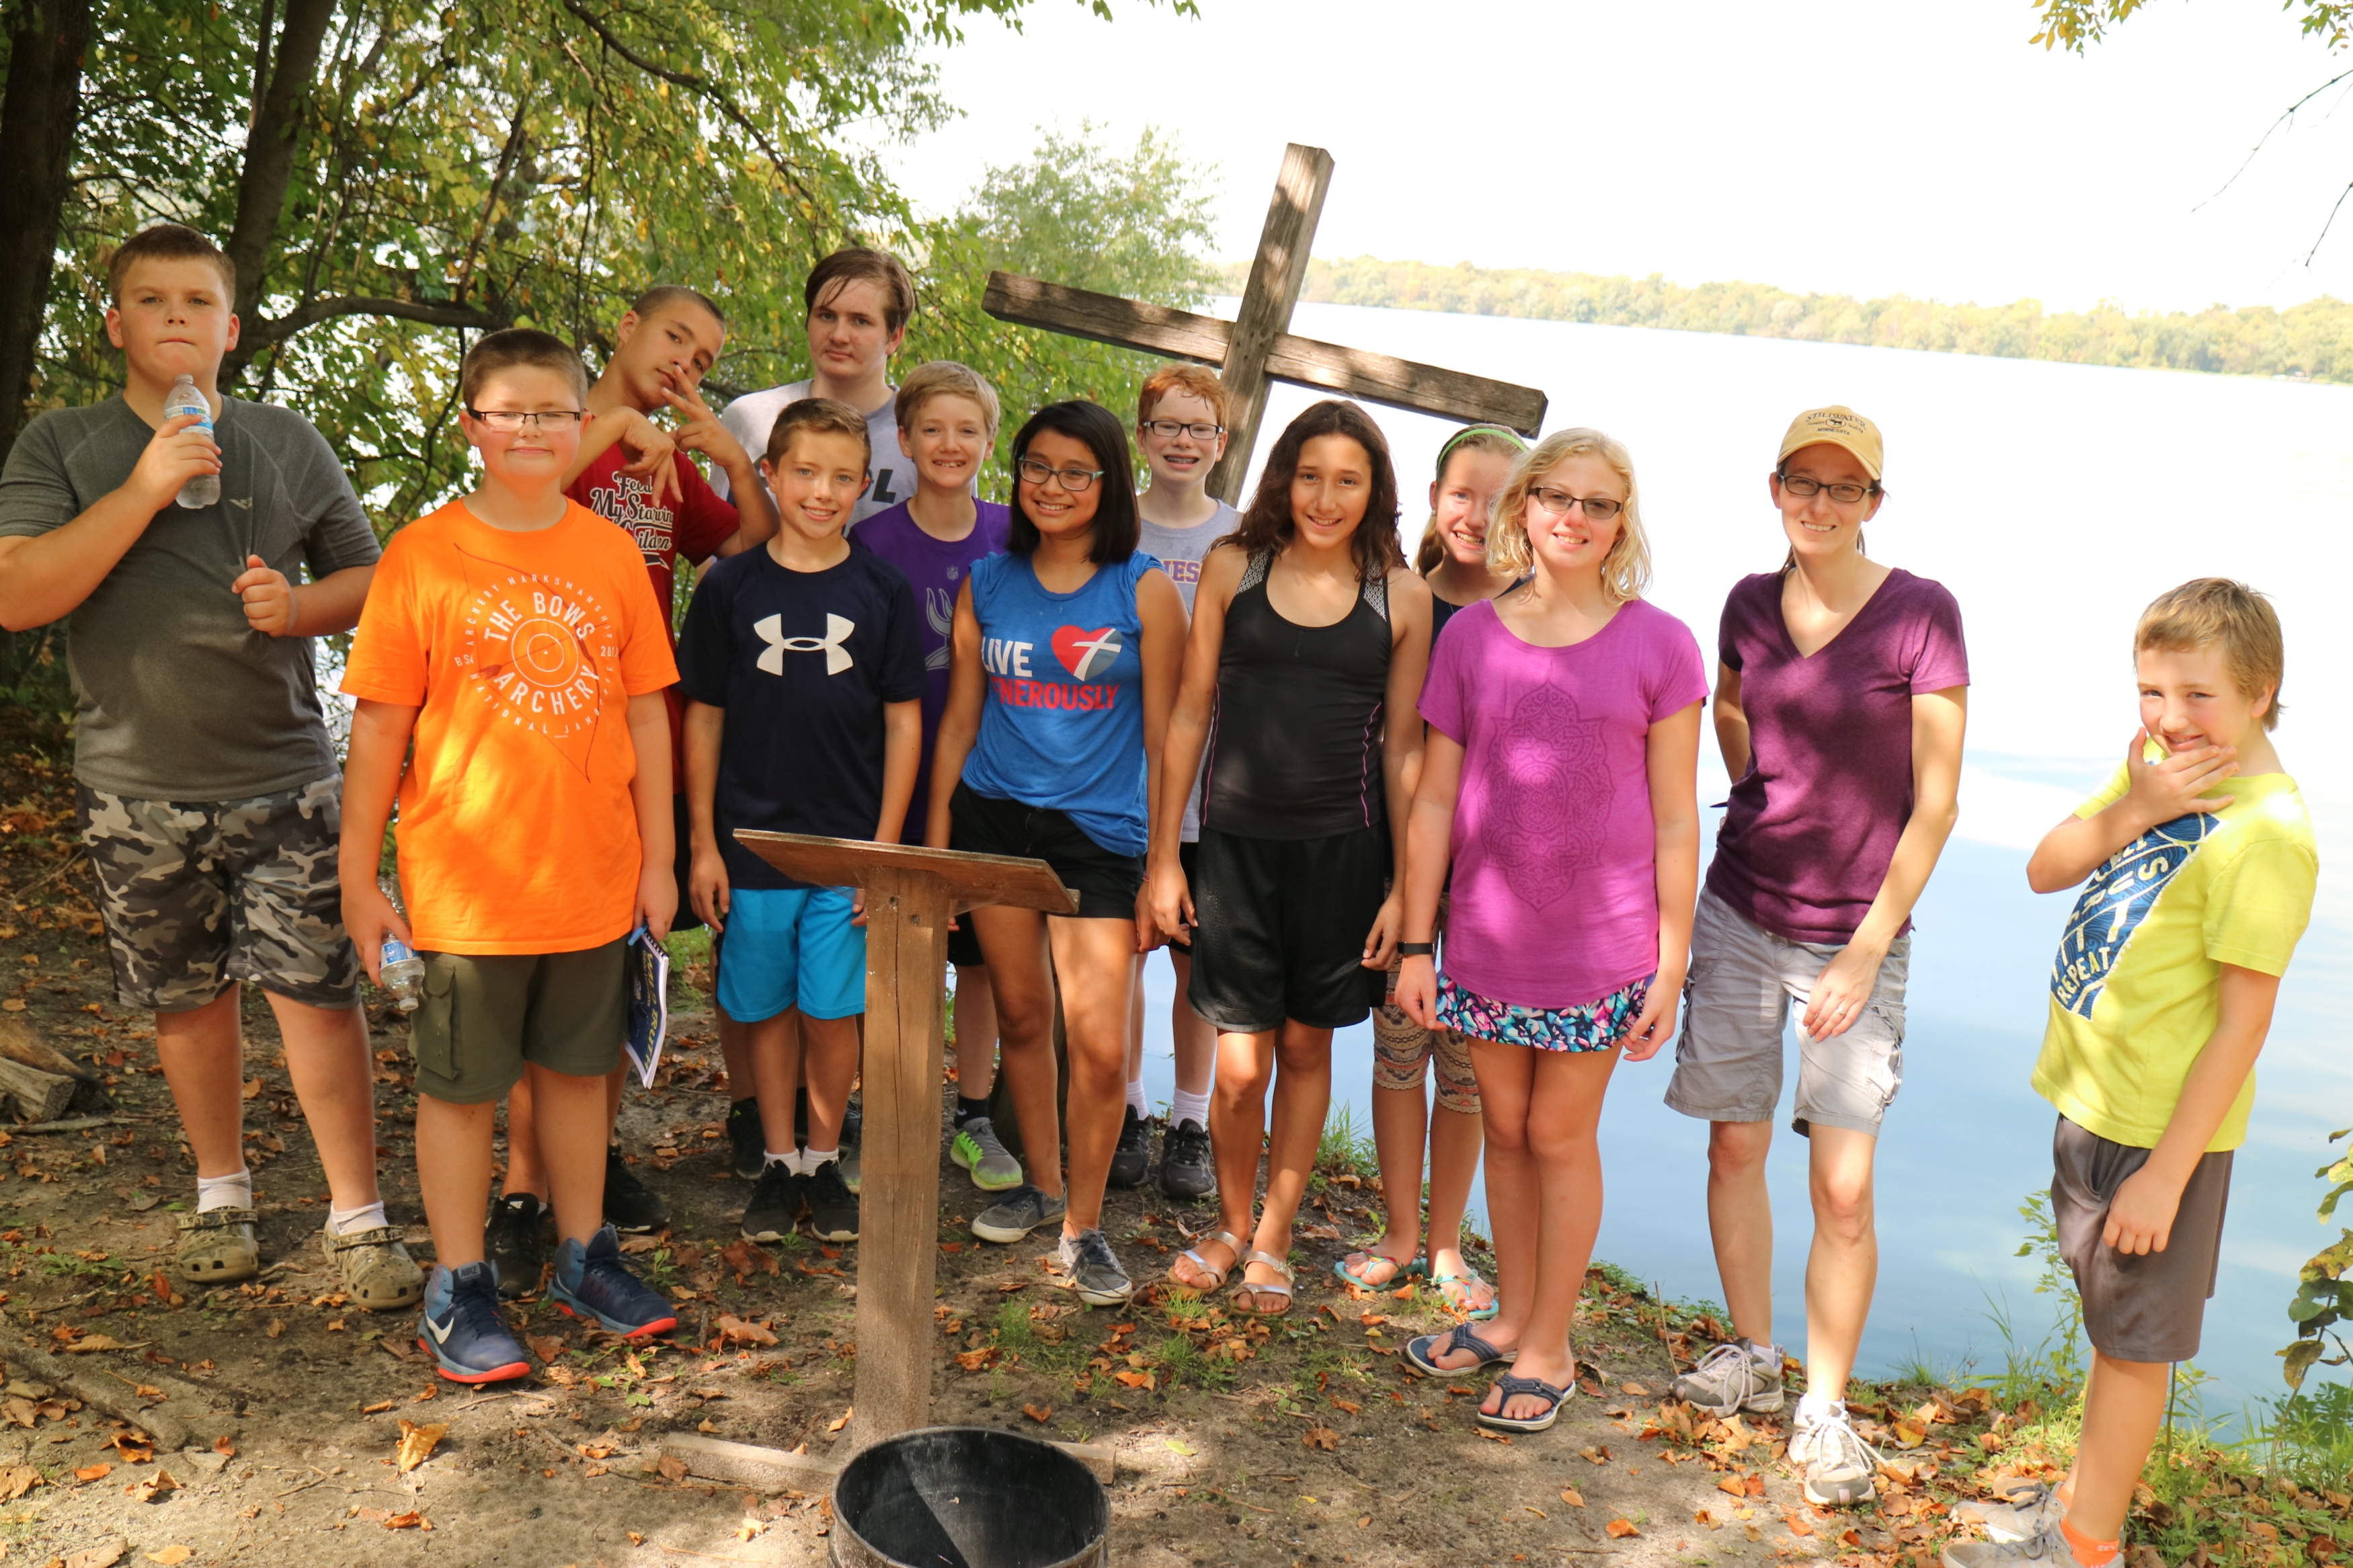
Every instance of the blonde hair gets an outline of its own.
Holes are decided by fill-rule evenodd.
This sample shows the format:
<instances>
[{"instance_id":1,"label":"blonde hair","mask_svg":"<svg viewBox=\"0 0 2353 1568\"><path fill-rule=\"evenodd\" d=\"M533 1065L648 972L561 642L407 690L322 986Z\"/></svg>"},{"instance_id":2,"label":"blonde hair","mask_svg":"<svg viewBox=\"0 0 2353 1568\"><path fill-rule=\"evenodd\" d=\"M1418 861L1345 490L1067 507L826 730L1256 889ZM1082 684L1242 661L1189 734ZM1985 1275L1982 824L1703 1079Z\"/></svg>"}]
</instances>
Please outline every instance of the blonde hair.
<instances>
[{"instance_id":1,"label":"blonde hair","mask_svg":"<svg viewBox=\"0 0 2353 1568\"><path fill-rule=\"evenodd\" d=\"M1434 481L1442 488L1447 471L1455 457L1467 452L1492 452L1515 461L1529 449L1526 441L1500 426L1477 426L1460 432L1442 447ZM1416 574L1426 577L1445 560L1445 546L1437 531L1438 513L1433 507L1412 563Z\"/></svg>"},{"instance_id":2,"label":"blonde hair","mask_svg":"<svg viewBox=\"0 0 2353 1568\"><path fill-rule=\"evenodd\" d=\"M988 443L993 447L1002 421L998 396L985 377L959 362L929 361L906 374L894 400L894 417L899 429L911 429L926 402L940 395L957 395L970 399L983 409Z\"/></svg>"},{"instance_id":3,"label":"blonde hair","mask_svg":"<svg viewBox=\"0 0 2353 1568\"><path fill-rule=\"evenodd\" d=\"M2240 582L2221 577L2191 580L2160 595L2143 611L2134 633L2134 651L2190 651L2220 644L2231 679L2250 700L2268 689L2272 699L2260 721L2266 731L2274 729L2283 709L2278 696L2284 677L2284 637L2280 622L2267 596Z\"/></svg>"},{"instance_id":4,"label":"blonde hair","mask_svg":"<svg viewBox=\"0 0 2353 1568\"><path fill-rule=\"evenodd\" d=\"M1651 579L1650 550L1640 513L1639 486L1630 452L1620 441L1599 429L1577 427L1548 435L1521 458L1493 504L1487 534L1488 569L1516 580L1533 568L1533 550L1525 529L1525 513L1528 499L1539 479L1568 457L1590 454L1609 465L1625 483L1627 493L1620 517L1620 532L1600 565L1602 587L1620 603L1639 598Z\"/></svg>"}]
</instances>

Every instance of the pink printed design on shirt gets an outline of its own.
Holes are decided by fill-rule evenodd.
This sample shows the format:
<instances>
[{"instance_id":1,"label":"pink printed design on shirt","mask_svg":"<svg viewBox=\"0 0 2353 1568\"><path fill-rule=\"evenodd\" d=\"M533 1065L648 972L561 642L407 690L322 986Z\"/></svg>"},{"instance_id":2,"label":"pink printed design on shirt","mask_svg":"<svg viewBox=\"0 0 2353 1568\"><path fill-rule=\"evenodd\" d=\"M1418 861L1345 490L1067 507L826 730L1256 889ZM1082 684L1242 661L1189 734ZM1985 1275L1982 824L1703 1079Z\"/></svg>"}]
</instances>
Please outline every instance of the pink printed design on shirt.
<instances>
[{"instance_id":1,"label":"pink printed design on shirt","mask_svg":"<svg viewBox=\"0 0 2353 1568\"><path fill-rule=\"evenodd\" d=\"M1599 864L1615 789L1599 721L1584 721L1572 695L1546 684L1525 694L1490 735L1484 764L1497 783L1490 785L1484 836L1489 858L1510 870L1510 890L1533 909L1543 910L1570 892L1578 870Z\"/></svg>"}]
</instances>

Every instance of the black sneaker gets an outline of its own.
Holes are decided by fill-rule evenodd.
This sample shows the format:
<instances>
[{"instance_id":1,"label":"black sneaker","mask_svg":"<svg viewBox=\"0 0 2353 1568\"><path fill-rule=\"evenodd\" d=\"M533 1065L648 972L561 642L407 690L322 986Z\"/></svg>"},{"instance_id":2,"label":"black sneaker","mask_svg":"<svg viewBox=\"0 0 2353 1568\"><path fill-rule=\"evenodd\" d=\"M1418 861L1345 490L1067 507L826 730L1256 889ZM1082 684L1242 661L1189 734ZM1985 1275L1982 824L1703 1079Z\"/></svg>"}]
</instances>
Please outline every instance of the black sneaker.
<instances>
[{"instance_id":1,"label":"black sneaker","mask_svg":"<svg viewBox=\"0 0 2353 1568\"><path fill-rule=\"evenodd\" d=\"M1218 1188L1210 1138L1202 1125L1188 1119L1169 1129L1164 1135L1158 1179L1159 1189L1169 1197L1189 1200L1198 1200L1215 1196Z\"/></svg>"},{"instance_id":2,"label":"black sneaker","mask_svg":"<svg viewBox=\"0 0 2353 1568\"><path fill-rule=\"evenodd\" d=\"M856 1241L859 1235L860 1200L846 1185L839 1158L828 1161L805 1179L811 1232L819 1240L836 1243Z\"/></svg>"},{"instance_id":3,"label":"black sneaker","mask_svg":"<svg viewBox=\"0 0 2353 1568\"><path fill-rule=\"evenodd\" d=\"M765 1163L765 1138L755 1097L733 1102L727 1114L725 1131L731 1146L733 1172L736 1176L748 1180L757 1180Z\"/></svg>"},{"instance_id":4,"label":"black sneaker","mask_svg":"<svg viewBox=\"0 0 2353 1568\"><path fill-rule=\"evenodd\" d=\"M1150 1153L1148 1128L1131 1105L1124 1109L1124 1121L1117 1145L1109 1168L1106 1185L1118 1188L1133 1188L1144 1183L1149 1168Z\"/></svg>"},{"instance_id":5,"label":"black sneaker","mask_svg":"<svg viewBox=\"0 0 2353 1568\"><path fill-rule=\"evenodd\" d=\"M765 1163L741 1221L740 1233L745 1238L759 1243L776 1243L793 1232L806 1203L807 1179L795 1173L781 1161Z\"/></svg>"},{"instance_id":6,"label":"black sneaker","mask_svg":"<svg viewBox=\"0 0 2353 1568\"><path fill-rule=\"evenodd\" d=\"M660 1229L669 1224L671 1216L665 1202L649 1188L629 1169L617 1148L608 1147L603 1193L603 1218L617 1231L642 1234Z\"/></svg>"},{"instance_id":7,"label":"black sneaker","mask_svg":"<svg viewBox=\"0 0 2353 1568\"><path fill-rule=\"evenodd\" d=\"M511 1300L539 1290L548 1253L547 1241L543 1232L553 1212L534 1194L518 1192L495 1201L486 1225L484 1242L486 1258L496 1267L499 1298Z\"/></svg>"}]
</instances>

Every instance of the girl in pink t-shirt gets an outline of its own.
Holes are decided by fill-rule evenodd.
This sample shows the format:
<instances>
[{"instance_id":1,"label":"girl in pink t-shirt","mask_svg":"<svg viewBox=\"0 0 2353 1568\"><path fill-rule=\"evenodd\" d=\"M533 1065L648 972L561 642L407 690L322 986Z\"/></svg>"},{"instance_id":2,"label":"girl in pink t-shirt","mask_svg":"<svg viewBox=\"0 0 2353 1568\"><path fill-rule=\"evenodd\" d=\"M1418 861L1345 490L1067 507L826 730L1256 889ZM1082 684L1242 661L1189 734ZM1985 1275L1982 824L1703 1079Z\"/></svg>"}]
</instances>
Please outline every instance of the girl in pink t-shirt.
<instances>
[{"instance_id":1,"label":"girl in pink t-shirt","mask_svg":"<svg viewBox=\"0 0 2353 1568\"><path fill-rule=\"evenodd\" d=\"M1435 654L1419 707L1430 731L1409 825L1400 1005L1422 1026L1468 1035L1484 1122L1488 1199L1500 1279L1500 1311L1482 1334L1468 1324L1410 1342L1408 1357L1430 1375L1458 1376L1516 1357L1478 1410L1481 1425L1514 1432L1550 1427L1574 1379L1568 1326L1600 1219L1601 1174L1596 1133L1604 1094L1619 1055L1647 1060L1671 1037L1688 954L1700 842L1694 777L1705 673L1694 637L1681 622L1639 598L1650 571L1630 458L1621 444L1599 431L1575 428L1548 437L1519 462L1494 508L1489 561L1525 582L1458 613ZM1441 974L1430 944L1451 860L1451 906Z\"/></svg>"}]
</instances>

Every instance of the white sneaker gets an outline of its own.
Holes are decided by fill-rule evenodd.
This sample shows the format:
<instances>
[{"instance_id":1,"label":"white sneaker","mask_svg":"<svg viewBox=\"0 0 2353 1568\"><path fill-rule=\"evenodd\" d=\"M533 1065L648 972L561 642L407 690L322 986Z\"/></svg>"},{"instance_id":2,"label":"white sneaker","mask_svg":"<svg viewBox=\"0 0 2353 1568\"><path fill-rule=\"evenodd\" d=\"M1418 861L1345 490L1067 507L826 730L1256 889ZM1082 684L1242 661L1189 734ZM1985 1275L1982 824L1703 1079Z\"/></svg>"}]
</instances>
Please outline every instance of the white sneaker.
<instances>
[{"instance_id":1,"label":"white sneaker","mask_svg":"<svg viewBox=\"0 0 2353 1568\"><path fill-rule=\"evenodd\" d=\"M2065 1512L2052 1489L2040 1482L2016 1480L1996 1492L2000 1501L1967 1504L1954 1510L1956 1519L1980 1523L1992 1542L2005 1543L2029 1541L2055 1527Z\"/></svg>"},{"instance_id":2,"label":"white sneaker","mask_svg":"<svg viewBox=\"0 0 2353 1568\"><path fill-rule=\"evenodd\" d=\"M1827 1414L1810 1417L1804 1404L1800 1404L1796 1429L1788 1442L1788 1460L1801 1470L1806 1500L1820 1506L1850 1506L1870 1500L1874 1495L1873 1479L1881 1456L1853 1428L1843 1400L1832 1403Z\"/></svg>"}]
</instances>

